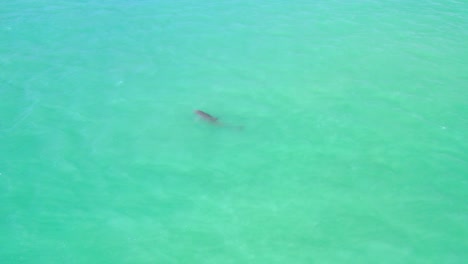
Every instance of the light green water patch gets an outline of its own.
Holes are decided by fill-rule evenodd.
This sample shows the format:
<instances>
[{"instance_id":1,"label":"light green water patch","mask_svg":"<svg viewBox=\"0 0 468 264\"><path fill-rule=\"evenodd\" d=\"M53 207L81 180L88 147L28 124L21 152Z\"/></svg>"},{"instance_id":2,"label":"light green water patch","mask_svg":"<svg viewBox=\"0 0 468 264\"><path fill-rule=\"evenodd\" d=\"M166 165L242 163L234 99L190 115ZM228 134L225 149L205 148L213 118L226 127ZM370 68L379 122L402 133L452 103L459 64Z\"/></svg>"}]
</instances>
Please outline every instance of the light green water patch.
<instances>
[{"instance_id":1,"label":"light green water patch","mask_svg":"<svg viewBox=\"0 0 468 264\"><path fill-rule=\"evenodd\" d=\"M0 263L157 263L336 263L340 262L415 263L462 263L467 257L467 142L466 72L468 27L467 6L463 1L293 1L219 1L199 4L188 1L113 1L106 3L76 1L55 3L44 1L10 1L0 11L0 216ZM244 126L243 130L208 125L192 113L201 108L230 126Z\"/></svg>"}]
</instances>

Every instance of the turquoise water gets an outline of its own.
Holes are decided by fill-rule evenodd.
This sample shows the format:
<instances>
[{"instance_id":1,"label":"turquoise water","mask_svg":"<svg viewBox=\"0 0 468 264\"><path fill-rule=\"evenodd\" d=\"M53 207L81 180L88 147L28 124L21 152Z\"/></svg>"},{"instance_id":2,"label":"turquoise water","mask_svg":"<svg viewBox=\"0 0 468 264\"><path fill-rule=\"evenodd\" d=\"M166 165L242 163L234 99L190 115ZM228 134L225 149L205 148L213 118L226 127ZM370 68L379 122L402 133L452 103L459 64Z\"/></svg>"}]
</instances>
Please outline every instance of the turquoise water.
<instances>
[{"instance_id":1,"label":"turquoise water","mask_svg":"<svg viewBox=\"0 0 468 264\"><path fill-rule=\"evenodd\" d=\"M0 263L432 263L465 263L468 259L468 1L413 0L217 1L89 1L11 0L0 5ZM198 120L192 112L200 108L229 125L243 125L243 130L213 126Z\"/></svg>"}]
</instances>

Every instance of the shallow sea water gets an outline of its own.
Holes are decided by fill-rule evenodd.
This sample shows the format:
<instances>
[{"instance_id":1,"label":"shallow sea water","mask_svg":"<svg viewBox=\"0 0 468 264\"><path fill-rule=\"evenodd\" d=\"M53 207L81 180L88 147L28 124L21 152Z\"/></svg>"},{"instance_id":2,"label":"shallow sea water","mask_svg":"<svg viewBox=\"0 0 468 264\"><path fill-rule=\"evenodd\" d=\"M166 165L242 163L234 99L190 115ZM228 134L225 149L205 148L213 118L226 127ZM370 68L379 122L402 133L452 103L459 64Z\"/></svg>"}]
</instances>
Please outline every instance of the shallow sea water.
<instances>
[{"instance_id":1,"label":"shallow sea water","mask_svg":"<svg viewBox=\"0 0 468 264\"><path fill-rule=\"evenodd\" d=\"M174 1L91 1L11 0L0 7L0 263L426 263L462 263L468 260L468 144L467 136L468 125L468 1L425 1L335 1ZM213 126L195 118L194 109L203 109L230 126L244 125L244 130Z\"/></svg>"}]
</instances>

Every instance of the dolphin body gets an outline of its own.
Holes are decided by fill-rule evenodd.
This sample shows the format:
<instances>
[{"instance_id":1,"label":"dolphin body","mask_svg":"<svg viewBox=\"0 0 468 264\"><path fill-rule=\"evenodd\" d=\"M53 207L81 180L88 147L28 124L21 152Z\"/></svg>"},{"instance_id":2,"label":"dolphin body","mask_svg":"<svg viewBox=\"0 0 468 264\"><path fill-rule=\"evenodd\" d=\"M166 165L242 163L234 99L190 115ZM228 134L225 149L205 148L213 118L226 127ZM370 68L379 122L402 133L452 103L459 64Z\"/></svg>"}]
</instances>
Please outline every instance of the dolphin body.
<instances>
[{"instance_id":1,"label":"dolphin body","mask_svg":"<svg viewBox=\"0 0 468 264\"><path fill-rule=\"evenodd\" d=\"M243 130L243 126L237 126L227 125L222 123L218 121L218 118L211 115L201 110L195 110L194 113L201 118L206 121L212 124L222 126L228 127L241 130L242 128Z\"/></svg>"},{"instance_id":2,"label":"dolphin body","mask_svg":"<svg viewBox=\"0 0 468 264\"><path fill-rule=\"evenodd\" d=\"M219 126L218 118L215 117L203 111L199 110L194 110L195 114L202 118L202 119L211 123L218 124Z\"/></svg>"}]
</instances>

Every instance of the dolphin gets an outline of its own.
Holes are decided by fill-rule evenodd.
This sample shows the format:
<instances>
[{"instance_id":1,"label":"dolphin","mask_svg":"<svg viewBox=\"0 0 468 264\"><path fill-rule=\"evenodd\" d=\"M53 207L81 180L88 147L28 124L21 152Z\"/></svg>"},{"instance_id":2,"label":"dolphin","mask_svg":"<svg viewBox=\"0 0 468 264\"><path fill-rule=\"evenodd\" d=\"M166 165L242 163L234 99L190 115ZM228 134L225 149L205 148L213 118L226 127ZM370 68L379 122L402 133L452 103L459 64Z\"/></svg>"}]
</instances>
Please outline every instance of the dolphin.
<instances>
[{"instance_id":1,"label":"dolphin","mask_svg":"<svg viewBox=\"0 0 468 264\"><path fill-rule=\"evenodd\" d=\"M195 110L194 113L202 119L212 124L222 126L238 129L243 129L243 126L237 126L227 125L223 123L219 122L218 118L211 115L201 110Z\"/></svg>"},{"instance_id":2,"label":"dolphin","mask_svg":"<svg viewBox=\"0 0 468 264\"><path fill-rule=\"evenodd\" d=\"M215 117L203 111L199 110L196 110L193 112L204 120L214 124L218 124L219 126L218 118Z\"/></svg>"}]
</instances>

